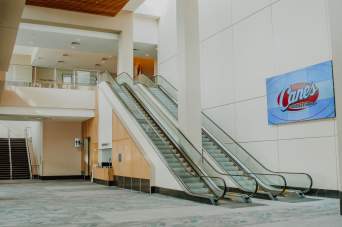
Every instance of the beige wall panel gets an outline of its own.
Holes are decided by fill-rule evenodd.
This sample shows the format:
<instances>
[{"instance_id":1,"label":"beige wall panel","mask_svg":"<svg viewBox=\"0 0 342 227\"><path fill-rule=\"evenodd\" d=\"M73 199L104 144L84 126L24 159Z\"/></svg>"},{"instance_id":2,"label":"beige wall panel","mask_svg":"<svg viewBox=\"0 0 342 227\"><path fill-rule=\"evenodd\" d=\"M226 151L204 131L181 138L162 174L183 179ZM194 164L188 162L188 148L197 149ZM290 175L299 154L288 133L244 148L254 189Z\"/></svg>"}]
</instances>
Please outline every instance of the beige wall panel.
<instances>
[{"instance_id":1,"label":"beige wall panel","mask_svg":"<svg viewBox=\"0 0 342 227\"><path fill-rule=\"evenodd\" d=\"M95 167L93 172L94 178L106 181L113 181L113 170L110 168L99 168Z\"/></svg>"},{"instance_id":2,"label":"beige wall panel","mask_svg":"<svg viewBox=\"0 0 342 227\"><path fill-rule=\"evenodd\" d=\"M74 147L74 138L81 138L81 122L68 122L48 121L44 121L43 126L43 176L52 176L75 175L80 175L81 171L81 153L80 149Z\"/></svg>"},{"instance_id":3,"label":"beige wall panel","mask_svg":"<svg viewBox=\"0 0 342 227\"><path fill-rule=\"evenodd\" d=\"M112 128L113 128L112 136L114 141L125 139L128 139L129 137L129 135L127 131L123 125L121 123L118 117L113 113L112 124L113 124Z\"/></svg>"},{"instance_id":4,"label":"beige wall panel","mask_svg":"<svg viewBox=\"0 0 342 227\"><path fill-rule=\"evenodd\" d=\"M133 140L129 135L126 129L122 124L118 117L113 113L113 139L112 143L113 147L112 156L112 162L115 175L122 176L138 178L146 179L150 179L150 167L148 163L145 159L142 153L136 145ZM122 156L122 160L123 161L119 162L118 157L121 152Z\"/></svg>"}]
</instances>

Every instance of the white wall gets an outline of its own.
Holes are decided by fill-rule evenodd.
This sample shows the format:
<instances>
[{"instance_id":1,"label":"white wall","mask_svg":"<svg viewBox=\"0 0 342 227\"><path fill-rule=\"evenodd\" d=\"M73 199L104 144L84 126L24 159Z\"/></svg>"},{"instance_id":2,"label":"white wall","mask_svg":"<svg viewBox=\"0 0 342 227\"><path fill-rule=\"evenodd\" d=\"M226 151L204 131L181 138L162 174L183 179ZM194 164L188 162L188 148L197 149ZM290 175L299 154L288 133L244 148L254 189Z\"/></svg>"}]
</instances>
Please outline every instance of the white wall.
<instances>
[{"instance_id":1,"label":"white wall","mask_svg":"<svg viewBox=\"0 0 342 227\"><path fill-rule=\"evenodd\" d=\"M99 116L98 123L98 147L99 149L112 148L112 107L104 95L100 90L98 93L98 118ZM101 151L99 154L99 160L102 160Z\"/></svg>"},{"instance_id":2,"label":"white wall","mask_svg":"<svg viewBox=\"0 0 342 227\"><path fill-rule=\"evenodd\" d=\"M178 48L177 36L176 5L176 0L166 0L161 11L161 16L159 20L159 33L158 56L158 73L162 75L170 81L174 86L178 87L178 81L179 83L178 74L177 60Z\"/></svg>"},{"instance_id":3,"label":"white wall","mask_svg":"<svg viewBox=\"0 0 342 227\"><path fill-rule=\"evenodd\" d=\"M266 78L322 62L331 59L331 46L327 6L327 0L211 0L199 0L199 19L201 47L201 89L202 109L210 115L219 125L240 142L254 155L269 168L278 171L286 171L307 172L312 175L315 188L331 189L335 190L339 188L338 170L337 132L335 120L321 120L277 126L269 126L267 120L266 87ZM179 87L177 59L178 52L175 1L170 0L165 3L159 23L159 37L158 58L159 73L166 77L174 86Z\"/></svg>"},{"instance_id":4,"label":"white wall","mask_svg":"<svg viewBox=\"0 0 342 227\"><path fill-rule=\"evenodd\" d=\"M340 26L341 16L340 10L342 7L342 2L338 0L328 0L328 6L330 18L330 26L332 42L332 50L334 70L334 80L335 86L336 104L337 112L338 114L342 112L342 76L341 78L342 72L342 27ZM337 122L336 126L337 140L336 148L339 153L339 162L340 184L340 201L341 199L340 208L340 212L342 215L342 150L337 148L342 146L342 119L340 115L337 115Z\"/></svg>"},{"instance_id":5,"label":"white wall","mask_svg":"<svg viewBox=\"0 0 342 227\"><path fill-rule=\"evenodd\" d=\"M31 59L31 55L17 54L13 54L11 60L9 68L6 74L6 80L9 81L19 81L32 82L32 72Z\"/></svg>"},{"instance_id":6,"label":"white wall","mask_svg":"<svg viewBox=\"0 0 342 227\"><path fill-rule=\"evenodd\" d=\"M271 76L291 71L331 59L331 45L330 41L326 0L216 0L200 0L201 70L202 92L202 108L214 118L222 127L268 167L278 171L288 171L307 172L312 175L314 182L314 188L338 189L338 176L335 120L323 120L277 126L269 126L267 120L266 92L265 79Z\"/></svg>"},{"instance_id":7,"label":"white wall","mask_svg":"<svg viewBox=\"0 0 342 227\"><path fill-rule=\"evenodd\" d=\"M134 15L133 22L134 23L133 28L133 41L135 42L151 44L158 44L158 23L157 19L145 16L139 15Z\"/></svg>"}]
</instances>

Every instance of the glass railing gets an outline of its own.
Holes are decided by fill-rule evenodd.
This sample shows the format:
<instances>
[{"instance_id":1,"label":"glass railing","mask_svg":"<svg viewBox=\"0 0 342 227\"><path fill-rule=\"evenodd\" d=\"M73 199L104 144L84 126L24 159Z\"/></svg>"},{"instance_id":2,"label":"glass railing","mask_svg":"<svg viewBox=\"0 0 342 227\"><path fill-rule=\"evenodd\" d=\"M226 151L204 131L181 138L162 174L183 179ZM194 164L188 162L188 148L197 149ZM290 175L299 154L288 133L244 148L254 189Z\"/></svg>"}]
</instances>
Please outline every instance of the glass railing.
<instances>
[{"instance_id":1,"label":"glass railing","mask_svg":"<svg viewBox=\"0 0 342 227\"><path fill-rule=\"evenodd\" d=\"M169 97L174 101L177 102L178 98L177 94L178 92L176 88L167 80L162 76L160 75L156 75L155 79L155 83L162 89L166 92Z\"/></svg>"},{"instance_id":2,"label":"glass railing","mask_svg":"<svg viewBox=\"0 0 342 227\"><path fill-rule=\"evenodd\" d=\"M279 184L282 180L277 177L271 177L272 175L277 176L277 175L282 176L286 179L286 187L301 189L303 193L310 191L312 186L312 180L311 176L305 173L276 172L268 169L249 153L237 142L231 137L222 129L206 114L202 111L202 126L206 132L210 133L215 139L224 149L227 152L232 156L236 158L240 165L244 166L247 171L253 175L255 173L257 178L267 186L278 187L282 188L283 184Z\"/></svg>"},{"instance_id":3,"label":"glass railing","mask_svg":"<svg viewBox=\"0 0 342 227\"><path fill-rule=\"evenodd\" d=\"M267 168L256 159L222 129L206 114L202 111L202 125L203 129L208 132L215 141L232 157L246 170L248 174L255 177L263 188L272 191L275 195L284 193L287 188L298 190L302 193L306 193L310 191L313 183L311 176L305 173L279 172L272 171ZM177 89L164 78L159 75L155 81L159 81L158 84L167 96L177 102ZM149 85L145 84L143 85L147 86Z\"/></svg>"},{"instance_id":4,"label":"glass railing","mask_svg":"<svg viewBox=\"0 0 342 227\"><path fill-rule=\"evenodd\" d=\"M146 96L146 93L140 91L138 87L133 86L130 88L134 91L136 98L146 105L147 109L153 117L154 115L156 119L162 126L165 132L167 132L180 147L184 151L185 151L190 160L194 162L195 165L201 167L203 171L212 176L216 176L221 178L225 178L229 177L234 178L245 178L253 182L247 187L242 186L238 188L240 188L242 193L247 193L246 197L251 197L257 192L258 188L258 184L252 175L251 176L244 174L230 174L220 171L208 161L208 159L201 154L204 152L200 152L174 124L170 120L163 112L159 110L155 103ZM129 76L119 76L117 79L120 83L133 84Z\"/></svg>"},{"instance_id":5,"label":"glass railing","mask_svg":"<svg viewBox=\"0 0 342 227\"><path fill-rule=\"evenodd\" d=\"M5 81L0 82L8 86L32 87L43 88L71 89L81 89L90 90L95 89L99 72L92 70L80 70L82 69L68 70L55 68L51 68L37 67L26 65L10 65L9 69L6 75Z\"/></svg>"},{"instance_id":6,"label":"glass railing","mask_svg":"<svg viewBox=\"0 0 342 227\"><path fill-rule=\"evenodd\" d=\"M135 77L135 82L138 82L146 86L151 87L158 87L164 91L168 96L170 98L175 102L177 102L177 94L178 92L176 88L166 79L163 76L159 75L154 76L154 79L152 80L148 77L142 74L140 74L136 79Z\"/></svg>"},{"instance_id":7,"label":"glass railing","mask_svg":"<svg viewBox=\"0 0 342 227\"><path fill-rule=\"evenodd\" d=\"M150 123L145 119L143 114L138 110L140 109L135 106L132 107L129 103L130 103L129 99L124 91L125 88L128 92L132 92L129 87L130 79L129 75L124 76L123 74L117 78L118 83L108 74L101 74L101 81L106 81L111 87L114 93L119 99L126 108L136 119L138 124L146 131L153 131L156 136L160 136L159 132L155 131ZM201 170L197 169L198 176L197 174L192 177L197 177L202 179L204 181L209 185L211 185L210 189L214 193L215 197L214 199L218 200L224 196L226 192L226 185L224 180L219 177L214 177L204 174ZM184 183L181 178L178 178L189 194L196 196L205 197L209 196L206 194L200 194L195 192ZM189 143L183 142L182 147L180 146L180 150L188 149L192 147ZM189 163L192 163L192 167L197 167L186 154L185 157ZM162 131L170 138L174 138L164 130ZM172 141L179 147L180 140L176 141L178 142ZM149 108L145 108L146 111ZM155 121L157 119L153 118Z\"/></svg>"}]
</instances>

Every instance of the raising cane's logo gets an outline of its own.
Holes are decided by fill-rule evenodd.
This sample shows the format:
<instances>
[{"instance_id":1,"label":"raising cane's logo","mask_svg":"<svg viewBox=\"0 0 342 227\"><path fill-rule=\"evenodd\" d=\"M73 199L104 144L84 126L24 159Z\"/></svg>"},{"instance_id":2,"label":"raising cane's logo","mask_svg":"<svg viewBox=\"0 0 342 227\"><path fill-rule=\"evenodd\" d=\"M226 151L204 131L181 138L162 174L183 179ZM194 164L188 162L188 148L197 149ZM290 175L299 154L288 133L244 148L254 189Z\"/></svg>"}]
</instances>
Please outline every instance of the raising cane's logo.
<instances>
[{"instance_id":1,"label":"raising cane's logo","mask_svg":"<svg viewBox=\"0 0 342 227\"><path fill-rule=\"evenodd\" d=\"M316 84L312 83L306 83L302 82L304 83L298 83L290 85L289 87L281 91L277 99L278 105L280 105L283 112L288 111L298 111L303 110L316 104L316 102L318 99L320 92L319 94L319 89Z\"/></svg>"}]
</instances>

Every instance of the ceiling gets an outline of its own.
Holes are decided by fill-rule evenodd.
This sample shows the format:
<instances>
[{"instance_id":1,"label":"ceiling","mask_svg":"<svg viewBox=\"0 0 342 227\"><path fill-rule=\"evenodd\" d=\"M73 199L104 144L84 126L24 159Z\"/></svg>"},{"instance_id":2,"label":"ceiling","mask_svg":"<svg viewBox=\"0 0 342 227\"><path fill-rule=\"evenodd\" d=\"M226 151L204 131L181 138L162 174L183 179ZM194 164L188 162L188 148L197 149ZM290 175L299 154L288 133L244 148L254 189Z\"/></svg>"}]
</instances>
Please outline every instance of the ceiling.
<instances>
[{"instance_id":1,"label":"ceiling","mask_svg":"<svg viewBox=\"0 0 342 227\"><path fill-rule=\"evenodd\" d=\"M116 73L118 46L118 35L113 33L91 31L47 25L43 25L22 23L19 27L14 54L30 56L32 65L42 67L65 69L70 69L107 70L113 73ZM134 56L146 58L157 58L157 52L156 45L140 43L134 43ZM72 44L74 41L78 45Z\"/></svg>"},{"instance_id":2,"label":"ceiling","mask_svg":"<svg viewBox=\"0 0 342 227\"><path fill-rule=\"evenodd\" d=\"M74 69L107 70L111 72L116 72L116 60L118 45L118 36L117 34L94 31L90 31L52 26L22 23L19 27L14 54L27 55L31 55L31 63L35 66L65 69Z\"/></svg>"},{"instance_id":3,"label":"ceiling","mask_svg":"<svg viewBox=\"0 0 342 227\"><path fill-rule=\"evenodd\" d=\"M16 41L16 45L25 46L29 46L45 48L58 49L71 49L84 52L107 53L112 53L116 52L118 44L118 35L113 33L98 32L92 31L87 31L78 29L58 27L56 26L41 25L21 23L19 28ZM76 42L81 45L72 45L72 42Z\"/></svg>"},{"instance_id":4,"label":"ceiling","mask_svg":"<svg viewBox=\"0 0 342 227\"><path fill-rule=\"evenodd\" d=\"M62 50L43 48L39 48L34 59L33 58L32 65L43 67L64 69L80 69L97 70L95 69L103 70L107 70L113 73L116 72L116 67L117 63L116 58L112 55L107 54L103 53L96 53L84 52L69 50ZM68 56L62 56L66 54Z\"/></svg>"},{"instance_id":5,"label":"ceiling","mask_svg":"<svg viewBox=\"0 0 342 227\"><path fill-rule=\"evenodd\" d=\"M114 17L122 10L129 0L26 0L26 5L31 5L52 8L66 10L74 11L93 14L108 16Z\"/></svg>"}]
</instances>

